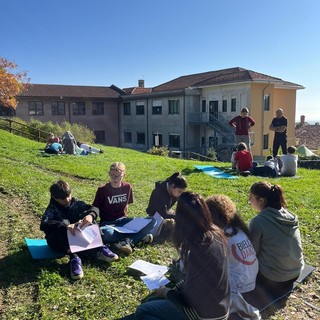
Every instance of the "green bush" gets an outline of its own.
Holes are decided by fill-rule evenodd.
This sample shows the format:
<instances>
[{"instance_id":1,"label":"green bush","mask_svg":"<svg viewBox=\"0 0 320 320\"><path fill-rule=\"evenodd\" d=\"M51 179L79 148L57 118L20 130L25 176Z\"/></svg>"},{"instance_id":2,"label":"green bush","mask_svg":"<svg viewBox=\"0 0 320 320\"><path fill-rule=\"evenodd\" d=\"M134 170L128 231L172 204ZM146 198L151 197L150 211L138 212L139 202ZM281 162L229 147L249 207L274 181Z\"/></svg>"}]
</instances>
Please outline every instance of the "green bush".
<instances>
[{"instance_id":1,"label":"green bush","mask_svg":"<svg viewBox=\"0 0 320 320\"><path fill-rule=\"evenodd\" d=\"M159 147L155 146L154 146L147 151L148 154L157 155L165 157L168 157L169 151L168 147L166 146Z\"/></svg>"},{"instance_id":2,"label":"green bush","mask_svg":"<svg viewBox=\"0 0 320 320\"><path fill-rule=\"evenodd\" d=\"M207 157L210 158L214 161L218 160L217 159L217 154L214 148L208 148L207 153Z\"/></svg>"}]
</instances>

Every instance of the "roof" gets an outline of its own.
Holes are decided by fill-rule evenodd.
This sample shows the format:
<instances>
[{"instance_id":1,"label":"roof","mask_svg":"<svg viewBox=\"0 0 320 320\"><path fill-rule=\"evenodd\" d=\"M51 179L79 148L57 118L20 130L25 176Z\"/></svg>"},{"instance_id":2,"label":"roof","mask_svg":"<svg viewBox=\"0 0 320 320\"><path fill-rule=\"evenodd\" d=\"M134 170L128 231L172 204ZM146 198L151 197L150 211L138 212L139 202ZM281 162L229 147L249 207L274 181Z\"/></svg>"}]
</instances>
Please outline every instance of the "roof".
<instances>
[{"instance_id":1,"label":"roof","mask_svg":"<svg viewBox=\"0 0 320 320\"><path fill-rule=\"evenodd\" d=\"M273 83L279 87L297 89L303 89L304 87L298 84L297 84L282 80L282 79L259 73L254 71L244 69L242 68L237 67L233 68L225 69L214 71L182 76L153 88L151 92L159 92L183 89L186 88L197 88L216 85L241 82L252 82Z\"/></svg>"},{"instance_id":2,"label":"roof","mask_svg":"<svg viewBox=\"0 0 320 320\"><path fill-rule=\"evenodd\" d=\"M152 88L138 87L132 87L128 88L124 88L123 90L125 93L126 94L139 94L150 93L152 92Z\"/></svg>"},{"instance_id":3,"label":"roof","mask_svg":"<svg viewBox=\"0 0 320 320\"><path fill-rule=\"evenodd\" d=\"M320 145L320 124L312 125L305 124L295 130L295 135L298 140L299 138L299 143L304 145L308 148L312 150L318 150L318 149Z\"/></svg>"},{"instance_id":4,"label":"roof","mask_svg":"<svg viewBox=\"0 0 320 320\"><path fill-rule=\"evenodd\" d=\"M91 86L69 85L63 85L41 84L31 84L27 89L19 94L18 97L60 97L67 98L65 97L80 98L119 98L119 93L115 90L109 87L99 86Z\"/></svg>"}]
</instances>

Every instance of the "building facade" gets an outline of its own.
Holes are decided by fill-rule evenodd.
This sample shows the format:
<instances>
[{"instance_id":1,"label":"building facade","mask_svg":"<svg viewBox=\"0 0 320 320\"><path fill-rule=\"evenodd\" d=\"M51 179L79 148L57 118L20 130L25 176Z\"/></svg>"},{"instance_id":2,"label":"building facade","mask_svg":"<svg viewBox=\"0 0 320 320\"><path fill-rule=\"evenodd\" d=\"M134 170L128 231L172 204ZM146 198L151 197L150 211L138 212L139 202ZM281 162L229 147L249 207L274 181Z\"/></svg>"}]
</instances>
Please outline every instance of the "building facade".
<instances>
[{"instance_id":1,"label":"building facade","mask_svg":"<svg viewBox=\"0 0 320 320\"><path fill-rule=\"evenodd\" d=\"M96 142L114 146L119 146L119 100L120 95L116 87L101 87L79 86L53 85L34 84L29 87L27 91L22 93L17 97L18 103L15 113L15 116L28 122L32 118L44 122L62 123L63 122L78 123L86 126L95 132Z\"/></svg>"},{"instance_id":2,"label":"building facade","mask_svg":"<svg viewBox=\"0 0 320 320\"><path fill-rule=\"evenodd\" d=\"M274 134L268 129L277 108L282 108L288 120L288 144L295 144L295 134L296 92L305 87L274 77L237 67L226 69L182 76L152 88L145 88L143 80L139 80L137 87L120 89L116 86L106 87L96 87L53 85L33 85L25 92L19 95L16 116L26 121L32 118L42 121L82 123L95 132L97 142L144 151L154 146L167 146L171 151L194 152L206 155L209 149L213 148L222 155L226 153L227 159L234 145L234 129L227 124L229 120L239 114L242 107L247 107L256 124L251 130L252 151L253 155L265 156L270 154Z\"/></svg>"}]
</instances>

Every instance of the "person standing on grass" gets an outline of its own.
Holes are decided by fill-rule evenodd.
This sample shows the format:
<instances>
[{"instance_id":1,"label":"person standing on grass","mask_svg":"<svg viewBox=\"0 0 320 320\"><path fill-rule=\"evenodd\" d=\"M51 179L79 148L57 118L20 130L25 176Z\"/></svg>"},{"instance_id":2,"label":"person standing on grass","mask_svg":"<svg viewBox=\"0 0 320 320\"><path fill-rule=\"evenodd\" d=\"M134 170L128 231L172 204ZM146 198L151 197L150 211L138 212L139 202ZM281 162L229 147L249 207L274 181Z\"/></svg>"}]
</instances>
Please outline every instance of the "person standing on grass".
<instances>
[{"instance_id":1,"label":"person standing on grass","mask_svg":"<svg viewBox=\"0 0 320 320\"><path fill-rule=\"evenodd\" d=\"M204 200L200 195L190 192L183 192L178 200L175 219L176 223L173 236L173 242L175 247L178 251L184 264L184 279L177 283L173 289L166 287L161 287L155 290L155 296L150 298L145 302L138 306L135 313L123 318L127 320L131 319L174 320L182 320L205 319L227 320L229 315L230 299L230 293L228 263L228 249L226 239L221 229L213 224L212 218L208 208Z\"/></svg>"},{"instance_id":2,"label":"person standing on grass","mask_svg":"<svg viewBox=\"0 0 320 320\"><path fill-rule=\"evenodd\" d=\"M70 256L71 278L75 280L83 278L82 261L78 255L70 252L67 231L69 231L74 234L76 228L95 223L99 212L97 208L90 205L73 197L72 196L71 189L69 185L66 181L60 180L50 186L50 191L51 197L50 202L44 213L40 224L40 228L44 233L49 247L54 250L66 253ZM111 251L106 245L97 250L97 259L109 262L117 260L118 256Z\"/></svg>"},{"instance_id":3,"label":"person standing on grass","mask_svg":"<svg viewBox=\"0 0 320 320\"><path fill-rule=\"evenodd\" d=\"M261 181L253 184L250 189L249 201L252 207L260 213L252 219L249 224L249 229L252 243L256 251L259 263L259 272L257 278L257 289L261 290L271 297L277 298L290 291L304 266L304 262L298 220L297 216L287 209L284 193L280 185L273 185L265 181Z\"/></svg>"},{"instance_id":4,"label":"person standing on grass","mask_svg":"<svg viewBox=\"0 0 320 320\"><path fill-rule=\"evenodd\" d=\"M287 119L284 115L283 113L283 109L280 108L276 110L276 116L272 121L269 127L270 130L275 132L274 133L273 148L272 153L273 151L273 157L276 157L278 153L279 148L281 147L283 155L287 153Z\"/></svg>"},{"instance_id":5,"label":"person standing on grass","mask_svg":"<svg viewBox=\"0 0 320 320\"><path fill-rule=\"evenodd\" d=\"M235 142L237 146L240 142L244 142L246 144L249 151L251 150L250 132L250 128L254 126L255 125L255 121L249 115L248 117L249 112L248 108L242 108L240 115L237 116L232 119L228 122L230 126L236 127L235 128Z\"/></svg>"},{"instance_id":6,"label":"person standing on grass","mask_svg":"<svg viewBox=\"0 0 320 320\"><path fill-rule=\"evenodd\" d=\"M109 171L109 182L100 186L97 191L92 205L100 209L100 226L104 243L110 243L118 250L128 255L132 253L134 245L141 241L144 243L151 243L153 240L153 236L149 233L154 227L156 223L155 219L151 217L147 218L150 222L137 233L121 233L111 227L122 227L127 223L134 219L127 217L128 204L133 203L133 194L131 185L127 182L123 182L126 172L126 166L121 162L116 162L111 165Z\"/></svg>"}]
</instances>

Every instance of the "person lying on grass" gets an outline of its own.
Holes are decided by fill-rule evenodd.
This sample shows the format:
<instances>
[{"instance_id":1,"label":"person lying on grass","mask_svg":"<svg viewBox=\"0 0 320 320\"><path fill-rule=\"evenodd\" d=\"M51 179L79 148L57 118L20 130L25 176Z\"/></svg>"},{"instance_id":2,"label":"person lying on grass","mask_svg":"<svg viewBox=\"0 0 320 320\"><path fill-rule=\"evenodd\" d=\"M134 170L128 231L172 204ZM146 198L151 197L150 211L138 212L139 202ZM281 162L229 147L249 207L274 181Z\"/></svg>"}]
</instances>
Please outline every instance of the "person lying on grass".
<instances>
[{"instance_id":1,"label":"person lying on grass","mask_svg":"<svg viewBox=\"0 0 320 320\"><path fill-rule=\"evenodd\" d=\"M99 212L98 208L72 197L71 189L69 185L66 181L60 180L51 185L50 190L51 197L50 202L43 215L40 225L40 230L44 231L48 246L54 250L64 252L70 256L71 278L75 280L83 278L82 261L78 255L70 251L67 233L69 229L73 234L78 226L83 227L87 224L95 223L97 217ZM97 250L97 259L109 262L119 259L119 257L110 250L106 245Z\"/></svg>"}]
</instances>

